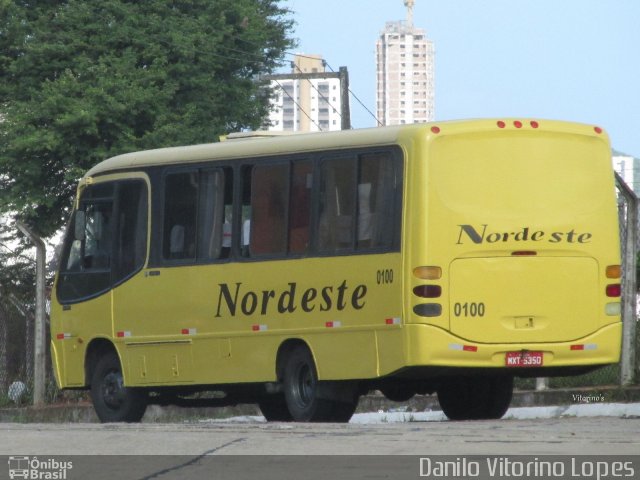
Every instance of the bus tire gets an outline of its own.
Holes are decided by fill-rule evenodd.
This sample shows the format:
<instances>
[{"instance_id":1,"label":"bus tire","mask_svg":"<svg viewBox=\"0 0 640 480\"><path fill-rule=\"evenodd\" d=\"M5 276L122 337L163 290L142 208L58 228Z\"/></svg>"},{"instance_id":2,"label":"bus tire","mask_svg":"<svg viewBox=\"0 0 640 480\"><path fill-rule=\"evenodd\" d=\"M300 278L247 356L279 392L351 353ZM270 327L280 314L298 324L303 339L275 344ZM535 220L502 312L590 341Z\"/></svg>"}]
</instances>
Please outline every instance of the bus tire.
<instances>
[{"instance_id":1,"label":"bus tire","mask_svg":"<svg viewBox=\"0 0 640 480\"><path fill-rule=\"evenodd\" d=\"M309 350L305 347L297 347L289 355L286 361L283 380L285 397L287 406L293 420L299 422L338 422L345 423L349 421L357 406L357 396L354 395L352 401L346 398L332 398L331 391L332 383L327 382L322 386L317 377L317 372L313 358ZM320 389L324 390L321 397ZM340 396L336 392L336 397Z\"/></svg>"},{"instance_id":2,"label":"bus tire","mask_svg":"<svg viewBox=\"0 0 640 480\"><path fill-rule=\"evenodd\" d=\"M437 391L438 399L441 407L446 416L451 420L468 420L499 419L505 414L511 401L513 388L513 377L507 376L497 376L495 377L456 377L441 383Z\"/></svg>"},{"instance_id":3,"label":"bus tire","mask_svg":"<svg viewBox=\"0 0 640 480\"><path fill-rule=\"evenodd\" d=\"M288 409L284 395L280 393L276 394L268 395L259 400L258 405L263 415L267 421L280 421L287 422L293 419Z\"/></svg>"},{"instance_id":4,"label":"bus tire","mask_svg":"<svg viewBox=\"0 0 640 480\"><path fill-rule=\"evenodd\" d=\"M145 413L147 405L147 393L143 390L124 386L122 371L119 358L115 352L111 352L99 358L93 372L91 386L91 395L94 408L99 419L102 423L117 422L139 422Z\"/></svg>"},{"instance_id":5,"label":"bus tire","mask_svg":"<svg viewBox=\"0 0 640 480\"><path fill-rule=\"evenodd\" d=\"M502 377L495 377L491 379L490 386L491 390L490 397L490 401L487 407L484 418L489 419L499 419L503 417L510 405L513 393L513 377L509 376Z\"/></svg>"},{"instance_id":6,"label":"bus tire","mask_svg":"<svg viewBox=\"0 0 640 480\"><path fill-rule=\"evenodd\" d=\"M466 390L466 382L463 382L464 379L449 379L441 383L437 390L438 401L443 412L449 420L465 420L469 418L469 401Z\"/></svg>"}]
</instances>

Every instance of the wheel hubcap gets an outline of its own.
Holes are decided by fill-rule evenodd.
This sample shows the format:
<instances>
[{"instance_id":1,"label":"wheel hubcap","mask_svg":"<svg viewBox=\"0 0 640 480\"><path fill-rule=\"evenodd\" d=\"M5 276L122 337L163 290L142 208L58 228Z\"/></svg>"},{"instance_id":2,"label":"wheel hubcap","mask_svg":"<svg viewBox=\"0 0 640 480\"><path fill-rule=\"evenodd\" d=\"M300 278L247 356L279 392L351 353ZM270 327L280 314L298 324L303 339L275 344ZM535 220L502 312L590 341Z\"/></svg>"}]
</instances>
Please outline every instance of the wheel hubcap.
<instances>
[{"instance_id":1,"label":"wheel hubcap","mask_svg":"<svg viewBox=\"0 0 640 480\"><path fill-rule=\"evenodd\" d=\"M311 369L309 365L304 364L298 368L296 377L297 379L295 391L296 402L303 407L307 407L313 400L315 388L315 380Z\"/></svg>"},{"instance_id":2,"label":"wheel hubcap","mask_svg":"<svg viewBox=\"0 0 640 480\"><path fill-rule=\"evenodd\" d=\"M107 406L112 409L118 409L122 404L124 400L124 387L122 375L120 371L114 371L108 373L104 378L101 387L102 398Z\"/></svg>"}]
</instances>

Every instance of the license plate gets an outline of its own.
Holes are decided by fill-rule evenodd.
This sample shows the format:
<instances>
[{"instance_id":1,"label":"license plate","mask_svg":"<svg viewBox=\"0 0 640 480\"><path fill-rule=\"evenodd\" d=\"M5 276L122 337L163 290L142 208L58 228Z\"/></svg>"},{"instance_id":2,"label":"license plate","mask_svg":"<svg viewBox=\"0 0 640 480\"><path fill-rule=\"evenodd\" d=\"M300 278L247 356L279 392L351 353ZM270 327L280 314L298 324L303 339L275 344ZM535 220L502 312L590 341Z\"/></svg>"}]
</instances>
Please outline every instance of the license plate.
<instances>
[{"instance_id":1,"label":"license plate","mask_svg":"<svg viewBox=\"0 0 640 480\"><path fill-rule=\"evenodd\" d=\"M518 351L516 352L507 352L505 359L505 365L508 367L537 367L543 365L543 352L523 351Z\"/></svg>"}]
</instances>

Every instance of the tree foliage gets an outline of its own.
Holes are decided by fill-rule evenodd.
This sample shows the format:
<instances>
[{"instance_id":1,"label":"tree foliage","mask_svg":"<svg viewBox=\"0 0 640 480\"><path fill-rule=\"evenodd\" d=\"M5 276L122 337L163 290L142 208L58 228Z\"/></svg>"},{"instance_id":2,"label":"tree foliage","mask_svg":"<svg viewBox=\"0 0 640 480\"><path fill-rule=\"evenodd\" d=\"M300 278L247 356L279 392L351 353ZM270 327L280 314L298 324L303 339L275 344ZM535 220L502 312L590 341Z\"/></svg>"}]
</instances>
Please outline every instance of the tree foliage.
<instances>
[{"instance_id":1,"label":"tree foliage","mask_svg":"<svg viewBox=\"0 0 640 480\"><path fill-rule=\"evenodd\" d=\"M0 213L15 212L41 235L48 236L57 230L67 217L77 180L89 168L105 158L128 151L174 145L213 142L221 134L260 126L268 111L268 94L258 78L273 71L294 42L288 36L292 22L277 0L80 0L16 1L0 0Z\"/></svg>"}]
</instances>

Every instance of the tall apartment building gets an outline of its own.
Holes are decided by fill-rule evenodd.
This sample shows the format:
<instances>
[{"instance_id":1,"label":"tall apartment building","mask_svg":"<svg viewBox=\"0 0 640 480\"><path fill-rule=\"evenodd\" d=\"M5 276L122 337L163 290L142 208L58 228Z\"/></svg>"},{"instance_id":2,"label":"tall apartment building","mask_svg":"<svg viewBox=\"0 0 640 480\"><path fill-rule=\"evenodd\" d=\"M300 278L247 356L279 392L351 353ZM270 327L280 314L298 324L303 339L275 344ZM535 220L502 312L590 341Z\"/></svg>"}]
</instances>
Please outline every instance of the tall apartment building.
<instances>
[{"instance_id":1,"label":"tall apartment building","mask_svg":"<svg viewBox=\"0 0 640 480\"><path fill-rule=\"evenodd\" d=\"M341 99L340 80L337 74L329 73L322 79L325 68L322 57L318 55L296 55L292 65L291 75L272 75L271 86L274 93L271 103L268 131L278 131L307 132L341 130ZM297 78L301 74L317 74L318 78Z\"/></svg>"},{"instance_id":2,"label":"tall apartment building","mask_svg":"<svg viewBox=\"0 0 640 480\"><path fill-rule=\"evenodd\" d=\"M413 27L413 12L414 0L403 0L408 12L406 21L387 22L385 28L381 33L376 45L377 73L377 118L383 125L391 125L428 122L434 120L434 44L427 37L424 29Z\"/></svg>"}]
</instances>

